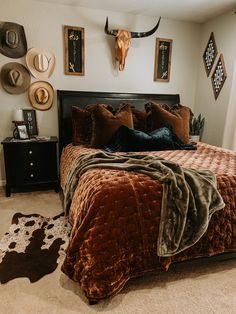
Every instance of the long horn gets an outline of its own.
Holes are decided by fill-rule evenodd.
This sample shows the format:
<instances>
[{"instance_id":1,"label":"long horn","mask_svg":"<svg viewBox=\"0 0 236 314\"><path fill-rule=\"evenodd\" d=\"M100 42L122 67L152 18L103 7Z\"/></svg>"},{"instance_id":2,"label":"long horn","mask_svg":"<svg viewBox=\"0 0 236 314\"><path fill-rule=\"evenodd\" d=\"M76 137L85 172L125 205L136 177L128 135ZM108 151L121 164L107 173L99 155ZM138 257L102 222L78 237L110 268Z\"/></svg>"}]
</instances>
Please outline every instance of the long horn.
<instances>
[{"instance_id":1,"label":"long horn","mask_svg":"<svg viewBox=\"0 0 236 314\"><path fill-rule=\"evenodd\" d=\"M131 32L131 37L133 38L137 38L146 37L152 35L158 28L160 23L161 17L160 17L158 21L158 22L154 28L149 31L145 32Z\"/></svg>"},{"instance_id":2,"label":"long horn","mask_svg":"<svg viewBox=\"0 0 236 314\"><path fill-rule=\"evenodd\" d=\"M108 27L108 18L107 16L106 21L105 28L104 29L105 33L109 35L116 36L118 32L118 30L113 29L115 30L109 30Z\"/></svg>"}]
</instances>

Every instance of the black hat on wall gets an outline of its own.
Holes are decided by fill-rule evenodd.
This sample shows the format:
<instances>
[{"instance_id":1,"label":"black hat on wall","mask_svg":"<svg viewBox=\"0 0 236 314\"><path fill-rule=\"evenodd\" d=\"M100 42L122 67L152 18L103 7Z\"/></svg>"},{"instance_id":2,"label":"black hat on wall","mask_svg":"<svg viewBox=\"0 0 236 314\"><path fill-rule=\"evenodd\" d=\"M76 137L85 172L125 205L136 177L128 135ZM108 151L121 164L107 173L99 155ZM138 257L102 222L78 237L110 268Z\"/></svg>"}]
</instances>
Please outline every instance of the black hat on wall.
<instances>
[{"instance_id":1,"label":"black hat on wall","mask_svg":"<svg viewBox=\"0 0 236 314\"><path fill-rule=\"evenodd\" d=\"M16 23L8 22L0 22L0 53L1 53L6 56L12 58L19 58L25 55L27 51L27 43L25 34L23 26Z\"/></svg>"}]
</instances>

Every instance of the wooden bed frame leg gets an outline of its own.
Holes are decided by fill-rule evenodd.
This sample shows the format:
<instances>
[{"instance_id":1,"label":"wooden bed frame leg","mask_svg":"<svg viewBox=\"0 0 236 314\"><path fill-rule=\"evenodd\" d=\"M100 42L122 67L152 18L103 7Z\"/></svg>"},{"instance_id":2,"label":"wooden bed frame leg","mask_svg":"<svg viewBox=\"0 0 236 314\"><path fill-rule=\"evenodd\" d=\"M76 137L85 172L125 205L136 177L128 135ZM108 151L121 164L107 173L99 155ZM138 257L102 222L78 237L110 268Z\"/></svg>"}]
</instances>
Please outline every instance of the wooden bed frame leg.
<instances>
[{"instance_id":1,"label":"wooden bed frame leg","mask_svg":"<svg viewBox=\"0 0 236 314\"><path fill-rule=\"evenodd\" d=\"M98 304L99 301L97 300L89 300L89 305L93 305Z\"/></svg>"}]
</instances>

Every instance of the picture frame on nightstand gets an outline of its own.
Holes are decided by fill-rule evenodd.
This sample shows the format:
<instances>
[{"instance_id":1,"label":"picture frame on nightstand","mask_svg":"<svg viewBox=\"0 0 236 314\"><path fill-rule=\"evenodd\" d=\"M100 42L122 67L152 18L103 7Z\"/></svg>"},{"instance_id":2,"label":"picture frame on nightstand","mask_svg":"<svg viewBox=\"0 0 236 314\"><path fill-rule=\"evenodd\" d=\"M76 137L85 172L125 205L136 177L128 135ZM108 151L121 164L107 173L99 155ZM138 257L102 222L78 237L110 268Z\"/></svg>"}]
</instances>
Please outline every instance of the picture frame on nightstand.
<instances>
[{"instance_id":1,"label":"picture frame on nightstand","mask_svg":"<svg viewBox=\"0 0 236 314\"><path fill-rule=\"evenodd\" d=\"M20 124L16 124L16 128L18 133L18 138L21 140L25 140L30 138L28 130L28 124L26 123L22 123Z\"/></svg>"},{"instance_id":2,"label":"picture frame on nightstand","mask_svg":"<svg viewBox=\"0 0 236 314\"><path fill-rule=\"evenodd\" d=\"M27 123L28 127L28 132L30 137L35 136L39 135L38 134L37 120L36 115L36 110L32 109L23 109L23 114L24 122Z\"/></svg>"}]
</instances>

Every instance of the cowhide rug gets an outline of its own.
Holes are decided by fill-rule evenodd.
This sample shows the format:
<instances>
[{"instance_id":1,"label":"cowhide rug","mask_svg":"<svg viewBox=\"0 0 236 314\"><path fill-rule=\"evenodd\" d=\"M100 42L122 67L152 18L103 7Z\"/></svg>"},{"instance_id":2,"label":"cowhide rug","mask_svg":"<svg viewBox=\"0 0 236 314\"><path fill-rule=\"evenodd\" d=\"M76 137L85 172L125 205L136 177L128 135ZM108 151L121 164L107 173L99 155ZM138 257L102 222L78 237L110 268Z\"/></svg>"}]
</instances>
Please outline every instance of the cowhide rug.
<instances>
[{"instance_id":1,"label":"cowhide rug","mask_svg":"<svg viewBox=\"0 0 236 314\"><path fill-rule=\"evenodd\" d=\"M34 282L40 279L47 274L51 273L56 269L58 264L63 256L67 245L71 228L67 218L62 214L56 216L52 218L46 218L37 214L29 215L24 215L20 213L16 213L12 219L12 223L8 232L5 234L0 242L0 283L5 283L15 278L24 277L29 278L30 282Z\"/></svg>"}]
</instances>

